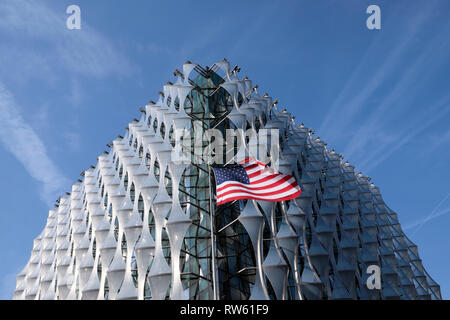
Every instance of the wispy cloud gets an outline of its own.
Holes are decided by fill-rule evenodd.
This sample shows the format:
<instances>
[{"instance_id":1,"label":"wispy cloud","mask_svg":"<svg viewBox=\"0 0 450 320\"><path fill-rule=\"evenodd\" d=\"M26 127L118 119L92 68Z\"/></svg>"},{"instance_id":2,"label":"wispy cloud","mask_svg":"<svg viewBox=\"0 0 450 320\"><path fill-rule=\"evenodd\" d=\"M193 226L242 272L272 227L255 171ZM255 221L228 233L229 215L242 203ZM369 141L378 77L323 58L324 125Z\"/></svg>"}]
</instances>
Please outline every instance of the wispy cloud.
<instances>
[{"instance_id":1,"label":"wispy cloud","mask_svg":"<svg viewBox=\"0 0 450 320\"><path fill-rule=\"evenodd\" d=\"M83 102L83 78L127 77L138 70L108 38L91 26L88 21L83 19L82 30L68 30L65 25L67 16L64 11L56 12L49 4L42 1L18 0L1 0L0 5L0 36L2 40L0 44L0 122L0 143L17 158L31 177L42 184L41 197L47 204L51 204L64 188L69 188L69 182L51 158L44 143L33 126L34 122L27 123L27 115L24 111L29 107L22 109L14 99L15 84L24 85L36 80L50 88L61 86L66 87L68 106L76 107ZM76 151L80 146L80 136L76 133L78 125L73 125L61 136L71 150ZM52 103L47 103L39 113L41 122L37 126L49 124L48 114L51 114ZM77 122L76 115L73 115L73 124ZM8 89L4 84L8 83Z\"/></svg>"},{"instance_id":2,"label":"wispy cloud","mask_svg":"<svg viewBox=\"0 0 450 320\"><path fill-rule=\"evenodd\" d=\"M367 153L364 154L365 159L359 164L368 172L387 159L407 143L438 121L445 117L450 111L450 95L447 95L427 109L427 112L420 113L416 118L414 122L405 128L391 140L384 143L380 143L377 147Z\"/></svg>"},{"instance_id":3,"label":"wispy cloud","mask_svg":"<svg viewBox=\"0 0 450 320\"><path fill-rule=\"evenodd\" d=\"M79 133L77 132L72 131L68 131L63 133L64 138L66 142L66 144L69 150L73 152L80 150L81 146L81 137Z\"/></svg>"},{"instance_id":4,"label":"wispy cloud","mask_svg":"<svg viewBox=\"0 0 450 320\"><path fill-rule=\"evenodd\" d=\"M447 36L448 25L442 32L437 34L427 45L427 46L415 60L409 64L405 72L403 72L387 95L382 98L379 103L374 109L361 123L358 129L348 143L347 147L344 154L350 158L367 146L368 142L374 139L376 133L386 129L386 125L394 118L398 121L408 118L409 108L414 102L415 94L418 88L427 80L426 71L429 75L431 71L437 69L444 57L435 57L436 49L442 46L443 41ZM438 112L444 107L444 111L449 110L448 106L442 104L442 100L437 103L439 108L422 107L420 110L427 110L426 114L417 113L413 120L418 121L416 132L423 128L422 123L432 119L431 124L437 120L435 112L429 112L430 108ZM371 152L377 154L381 152L386 153L384 149L389 148L404 137L391 141L381 141L381 143L377 143L376 152ZM408 137L412 137L410 129L404 134ZM433 64L428 63L434 58ZM364 155L366 162L368 157Z\"/></svg>"},{"instance_id":5,"label":"wispy cloud","mask_svg":"<svg viewBox=\"0 0 450 320\"><path fill-rule=\"evenodd\" d=\"M26 123L21 114L12 94L0 82L0 141L7 151L12 153L15 157L24 167L30 176L42 184L41 197L49 206L55 201L55 195L61 192L64 188L68 188L69 181L50 158L43 142L30 125Z\"/></svg>"},{"instance_id":6,"label":"wispy cloud","mask_svg":"<svg viewBox=\"0 0 450 320\"><path fill-rule=\"evenodd\" d=\"M361 110L368 105L377 89L396 71L395 66L399 65L407 52L408 52L409 46L428 20L431 14L431 6L427 6L422 10L418 11L410 17L414 23L405 28L400 37L401 41L396 42L392 47L391 51L387 53L383 63L379 66L374 66L371 61L376 60L373 55L376 50L374 50L382 45L386 38L381 35L374 40L368 48L366 52L352 74L326 114L319 131L321 135L330 136L335 136L340 134L342 128L346 126L360 116ZM403 8L397 8L397 10L403 10Z\"/></svg>"},{"instance_id":7,"label":"wispy cloud","mask_svg":"<svg viewBox=\"0 0 450 320\"><path fill-rule=\"evenodd\" d=\"M144 44L140 42L136 43L136 49L139 53L143 53L145 54L149 53L155 55L172 55L172 56L176 54L176 51L166 46L158 44L159 43L153 42L146 43Z\"/></svg>"},{"instance_id":8,"label":"wispy cloud","mask_svg":"<svg viewBox=\"0 0 450 320\"><path fill-rule=\"evenodd\" d=\"M71 81L70 88L70 95L68 99L72 106L77 107L78 107L82 104L83 100L83 95L82 91L83 91L80 81L75 78L74 77Z\"/></svg>"},{"instance_id":9,"label":"wispy cloud","mask_svg":"<svg viewBox=\"0 0 450 320\"><path fill-rule=\"evenodd\" d=\"M68 30L65 25L65 14L57 13L40 1L18 0L2 0L0 4L0 31L8 40L8 48L5 52L7 56L3 60L11 58L11 54L19 54L13 58L26 62L29 58L33 61L37 59L45 66L36 65L41 69L45 68L49 72L54 69L64 69L74 74L101 77L113 74L121 76L129 75L136 69L128 59L120 53L118 49L105 37L95 29L90 26L88 22L83 21L82 30ZM36 43L36 50L17 50L25 44L31 43ZM16 67L22 65L16 61ZM33 68L28 71L33 72Z\"/></svg>"},{"instance_id":10,"label":"wispy cloud","mask_svg":"<svg viewBox=\"0 0 450 320\"><path fill-rule=\"evenodd\" d=\"M449 128L446 132L437 134L433 134L427 137L427 143L430 147L429 148L429 153L433 152L438 149L445 146L450 144L450 130Z\"/></svg>"},{"instance_id":11,"label":"wispy cloud","mask_svg":"<svg viewBox=\"0 0 450 320\"><path fill-rule=\"evenodd\" d=\"M419 219L411 223L405 225L404 229L406 230L410 229L414 229L412 236L418 232L426 223L436 218L444 215L449 213L450 211L450 203L446 203L449 198L450 200L450 193L448 193L438 204L431 212L430 214Z\"/></svg>"},{"instance_id":12,"label":"wispy cloud","mask_svg":"<svg viewBox=\"0 0 450 320\"><path fill-rule=\"evenodd\" d=\"M246 28L237 31L235 42L234 40L228 54L232 57L243 51L245 52L248 46L248 42L252 37L253 35L258 34L262 26L267 23L274 14L280 5L277 1L262 3L258 6L254 8L254 12L251 13L255 18L249 19Z\"/></svg>"},{"instance_id":13,"label":"wispy cloud","mask_svg":"<svg viewBox=\"0 0 450 320\"><path fill-rule=\"evenodd\" d=\"M428 105L419 107L415 101L418 93L427 83L432 75L436 73L447 58L442 53L450 45L448 40L449 23L435 33L431 39L424 40L425 44L418 49L416 45L424 27L430 20L435 12L435 8L430 5L412 15L408 27L404 29L399 42L394 44L381 65L375 67L371 66L372 49L378 47L386 38L382 33L372 44L327 114L322 124L320 133L326 137L337 137L344 138L345 133L341 128L352 127L353 133L350 138L345 135L346 147L343 152L345 156L366 172L373 169L426 129L447 115L450 110L449 102L449 96L437 96L432 98ZM413 56L412 61L404 62L407 56ZM378 95L379 90L386 91L382 96ZM413 49L417 51L417 55L411 53ZM414 106L414 112L411 112L411 106Z\"/></svg>"}]
</instances>

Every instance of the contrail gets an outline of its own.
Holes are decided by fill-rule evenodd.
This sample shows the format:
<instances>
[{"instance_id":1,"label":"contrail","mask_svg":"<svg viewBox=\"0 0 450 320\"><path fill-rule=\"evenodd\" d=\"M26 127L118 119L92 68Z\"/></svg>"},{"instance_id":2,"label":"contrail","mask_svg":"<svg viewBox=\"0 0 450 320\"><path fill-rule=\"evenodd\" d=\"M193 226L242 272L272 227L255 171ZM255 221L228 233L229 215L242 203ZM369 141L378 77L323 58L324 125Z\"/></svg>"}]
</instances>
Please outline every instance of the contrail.
<instances>
[{"instance_id":1,"label":"contrail","mask_svg":"<svg viewBox=\"0 0 450 320\"><path fill-rule=\"evenodd\" d=\"M436 214L437 209L450 197L450 191L438 204L432 211L429 215L424 218L418 223L417 227L411 236L414 236L421 228L425 223L448 212L450 212L450 208L447 209L442 211L443 212L438 212L438 214Z\"/></svg>"}]
</instances>

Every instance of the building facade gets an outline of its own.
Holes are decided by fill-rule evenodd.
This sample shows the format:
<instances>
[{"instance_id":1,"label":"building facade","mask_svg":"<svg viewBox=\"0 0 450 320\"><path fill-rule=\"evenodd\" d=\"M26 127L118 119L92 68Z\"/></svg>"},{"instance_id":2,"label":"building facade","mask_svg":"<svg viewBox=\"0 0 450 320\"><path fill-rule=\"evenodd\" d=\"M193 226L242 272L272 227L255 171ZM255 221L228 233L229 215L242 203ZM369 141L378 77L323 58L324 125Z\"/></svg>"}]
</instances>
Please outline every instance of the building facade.
<instances>
[{"instance_id":1,"label":"building facade","mask_svg":"<svg viewBox=\"0 0 450 320\"><path fill-rule=\"evenodd\" d=\"M385 204L378 188L333 150L328 150L327 145L302 124L297 124L287 110L279 111L275 102L267 94L261 95L248 78L238 79L239 67L232 68L226 59L207 67L187 62L180 71L176 70L177 83L166 83L157 103L152 101L141 110L142 116L130 123L125 134L109 143L110 150L99 156L96 165L83 172L82 177L49 213L45 227L34 243L29 262L18 275L14 299L287 299L299 300L322 299L441 299L440 288L423 268L417 246L403 233L396 213ZM227 129L250 130L257 133L264 129L278 129L279 155L278 164L281 172L293 175L304 190L297 199L280 202L240 200L217 206L215 200L214 179L209 161L196 161L202 157L195 149L208 150L209 141L196 133L213 129L225 134ZM236 139L251 144L249 140L238 134ZM274 154L264 154L270 161L275 162ZM225 158L229 149L218 153Z\"/></svg>"}]
</instances>

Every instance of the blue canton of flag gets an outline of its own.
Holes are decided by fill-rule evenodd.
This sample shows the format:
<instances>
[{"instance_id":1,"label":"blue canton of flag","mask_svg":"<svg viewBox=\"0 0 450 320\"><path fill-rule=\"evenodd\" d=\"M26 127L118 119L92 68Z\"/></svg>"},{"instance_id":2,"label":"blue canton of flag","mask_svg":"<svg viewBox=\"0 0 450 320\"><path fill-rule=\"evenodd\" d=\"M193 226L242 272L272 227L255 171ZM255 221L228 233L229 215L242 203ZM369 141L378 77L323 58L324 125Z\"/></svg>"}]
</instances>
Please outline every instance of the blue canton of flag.
<instances>
[{"instance_id":1,"label":"blue canton of flag","mask_svg":"<svg viewBox=\"0 0 450 320\"><path fill-rule=\"evenodd\" d=\"M229 165L222 168L213 168L216 180L216 184L219 185L226 181L230 181L230 180L238 182L245 184L250 184L250 181L248 176L245 170L242 166L238 165Z\"/></svg>"}]
</instances>

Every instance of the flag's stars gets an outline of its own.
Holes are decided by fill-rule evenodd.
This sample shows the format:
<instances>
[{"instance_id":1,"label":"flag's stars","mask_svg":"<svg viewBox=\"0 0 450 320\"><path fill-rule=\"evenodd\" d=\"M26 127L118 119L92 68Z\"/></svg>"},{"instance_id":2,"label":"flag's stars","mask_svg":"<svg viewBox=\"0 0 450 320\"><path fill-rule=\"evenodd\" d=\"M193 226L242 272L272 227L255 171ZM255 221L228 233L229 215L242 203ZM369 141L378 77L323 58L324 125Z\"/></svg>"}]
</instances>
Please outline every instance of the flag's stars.
<instances>
[{"instance_id":1,"label":"flag's stars","mask_svg":"<svg viewBox=\"0 0 450 320\"><path fill-rule=\"evenodd\" d=\"M221 168L213 168L216 177L216 181L217 185L219 185L224 182L229 181L234 181L239 182L245 184L250 184L250 181L248 176L245 170L242 166L238 165L234 165L232 166L228 166Z\"/></svg>"}]
</instances>

